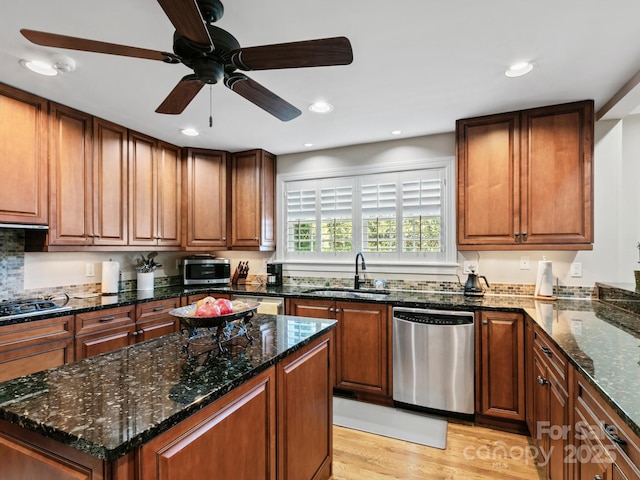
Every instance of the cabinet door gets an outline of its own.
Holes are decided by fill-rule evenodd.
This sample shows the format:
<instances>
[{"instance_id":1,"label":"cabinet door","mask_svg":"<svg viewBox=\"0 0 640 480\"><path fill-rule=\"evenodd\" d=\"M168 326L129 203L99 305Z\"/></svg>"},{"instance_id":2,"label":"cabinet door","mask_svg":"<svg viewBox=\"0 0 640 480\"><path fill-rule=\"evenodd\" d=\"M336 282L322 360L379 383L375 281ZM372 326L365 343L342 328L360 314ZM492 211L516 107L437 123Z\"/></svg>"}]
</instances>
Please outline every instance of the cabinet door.
<instances>
[{"instance_id":1,"label":"cabinet door","mask_svg":"<svg viewBox=\"0 0 640 480\"><path fill-rule=\"evenodd\" d=\"M271 367L210 405L156 437L141 447L140 452L139 479L146 480L168 479L175 480L216 479L253 480L276 480L276 413L275 370Z\"/></svg>"},{"instance_id":2,"label":"cabinet door","mask_svg":"<svg viewBox=\"0 0 640 480\"><path fill-rule=\"evenodd\" d=\"M332 347L331 336L327 335L293 355L284 359L278 366L277 374L278 398L278 479L324 479L330 477L332 458L332 397L333 377L331 369Z\"/></svg>"},{"instance_id":3,"label":"cabinet door","mask_svg":"<svg viewBox=\"0 0 640 480\"><path fill-rule=\"evenodd\" d=\"M496 244L515 244L519 228L519 136L519 114L515 112L473 119L459 120L456 127L457 133L457 170L458 174L457 233L458 246Z\"/></svg>"},{"instance_id":4,"label":"cabinet door","mask_svg":"<svg viewBox=\"0 0 640 480\"><path fill-rule=\"evenodd\" d=\"M136 333L135 331L136 342L144 341L178 331L180 323L178 318L168 314L173 308L178 308L180 304L180 298L169 299L136 304Z\"/></svg>"},{"instance_id":5,"label":"cabinet door","mask_svg":"<svg viewBox=\"0 0 640 480\"><path fill-rule=\"evenodd\" d=\"M0 382L30 374L41 370L60 366L72 361L74 357L73 339L74 321L73 315L33 321L0 327Z\"/></svg>"},{"instance_id":6,"label":"cabinet door","mask_svg":"<svg viewBox=\"0 0 640 480\"><path fill-rule=\"evenodd\" d=\"M205 150L189 149L187 156L187 180L186 184L187 204L187 236L186 241L188 247L210 247L227 248L227 203L226 199L227 189L227 152Z\"/></svg>"},{"instance_id":7,"label":"cabinet door","mask_svg":"<svg viewBox=\"0 0 640 480\"><path fill-rule=\"evenodd\" d=\"M93 230L93 208L92 145L92 117L64 106L51 103L50 113L50 214L49 245L90 245L94 242L92 236Z\"/></svg>"},{"instance_id":8,"label":"cabinet door","mask_svg":"<svg viewBox=\"0 0 640 480\"><path fill-rule=\"evenodd\" d=\"M231 213L230 218L231 240L231 247L235 249L246 249L266 251L275 249L275 156L263 150L253 150L234 154L232 159L231 178Z\"/></svg>"},{"instance_id":9,"label":"cabinet door","mask_svg":"<svg viewBox=\"0 0 640 480\"><path fill-rule=\"evenodd\" d=\"M155 245L157 233L157 180L156 141L152 138L130 130L128 140L128 168L129 204L128 211L129 225L128 230L129 236L128 245Z\"/></svg>"},{"instance_id":10,"label":"cabinet door","mask_svg":"<svg viewBox=\"0 0 640 480\"><path fill-rule=\"evenodd\" d=\"M94 245L126 245L128 240L128 203L127 130L123 127L94 117L93 183L94 237L93 241Z\"/></svg>"},{"instance_id":11,"label":"cabinet door","mask_svg":"<svg viewBox=\"0 0 640 480\"><path fill-rule=\"evenodd\" d=\"M157 149L158 170L157 177L157 245L162 246L180 246L182 242L182 192L181 188L182 180L182 161L180 148L164 142L159 142Z\"/></svg>"},{"instance_id":12,"label":"cabinet door","mask_svg":"<svg viewBox=\"0 0 640 480\"><path fill-rule=\"evenodd\" d=\"M524 375L524 324L522 315L508 312L488 312L484 311L480 313L479 332L479 340L480 364L480 397L479 414L504 419L519 421L524 421L525 380Z\"/></svg>"},{"instance_id":13,"label":"cabinet door","mask_svg":"<svg viewBox=\"0 0 640 480\"><path fill-rule=\"evenodd\" d=\"M47 142L47 101L42 98L20 91L4 85L0 85L0 211L0 222L39 224L48 224L48 176L47 167L48 163Z\"/></svg>"},{"instance_id":14,"label":"cabinet door","mask_svg":"<svg viewBox=\"0 0 640 480\"><path fill-rule=\"evenodd\" d=\"M314 318L335 319L335 302L332 300L306 299L302 298L291 298L287 300L287 306L286 311L288 315L299 316Z\"/></svg>"},{"instance_id":15,"label":"cabinet door","mask_svg":"<svg viewBox=\"0 0 640 480\"><path fill-rule=\"evenodd\" d=\"M337 331L336 387L384 395L389 395L389 363L390 359L388 314L386 305L351 303L353 302L336 302L338 324Z\"/></svg>"},{"instance_id":16,"label":"cabinet door","mask_svg":"<svg viewBox=\"0 0 640 480\"><path fill-rule=\"evenodd\" d=\"M523 242L530 244L584 243L590 245L593 241L593 168L592 163L594 118L592 101L527 110L522 113L522 224Z\"/></svg>"}]
</instances>

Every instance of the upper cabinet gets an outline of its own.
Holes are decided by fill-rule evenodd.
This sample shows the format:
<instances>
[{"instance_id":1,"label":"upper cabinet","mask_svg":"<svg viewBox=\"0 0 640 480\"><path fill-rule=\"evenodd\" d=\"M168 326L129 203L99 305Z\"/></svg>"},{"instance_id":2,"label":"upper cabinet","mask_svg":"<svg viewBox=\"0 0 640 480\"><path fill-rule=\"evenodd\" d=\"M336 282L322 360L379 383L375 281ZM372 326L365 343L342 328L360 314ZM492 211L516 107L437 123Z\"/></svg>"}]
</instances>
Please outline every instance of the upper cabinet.
<instances>
[{"instance_id":1,"label":"upper cabinet","mask_svg":"<svg viewBox=\"0 0 640 480\"><path fill-rule=\"evenodd\" d=\"M231 203L230 226L231 237L230 248L240 250L249 250L274 251L276 246L275 207L275 187L276 157L272 154L263 150L252 150L233 154L232 158L230 191Z\"/></svg>"},{"instance_id":2,"label":"upper cabinet","mask_svg":"<svg viewBox=\"0 0 640 480\"><path fill-rule=\"evenodd\" d=\"M462 120L456 122L457 192L457 238L459 250L542 249L591 249L593 240L593 189L594 109L593 100L565 104Z\"/></svg>"},{"instance_id":3,"label":"upper cabinet","mask_svg":"<svg viewBox=\"0 0 640 480\"><path fill-rule=\"evenodd\" d=\"M197 250L200 246L203 250L220 249L227 249L227 152L189 148L186 152L186 203L187 207L186 238L186 249Z\"/></svg>"},{"instance_id":4,"label":"upper cabinet","mask_svg":"<svg viewBox=\"0 0 640 480\"><path fill-rule=\"evenodd\" d=\"M47 100L0 84L0 176L2 183L0 190L0 223L48 224L47 127Z\"/></svg>"},{"instance_id":5,"label":"upper cabinet","mask_svg":"<svg viewBox=\"0 0 640 480\"><path fill-rule=\"evenodd\" d=\"M174 246L179 247L182 241L181 230L181 160L179 147L168 144L142 134L129 131L129 171L128 175L129 195L129 245Z\"/></svg>"}]
</instances>

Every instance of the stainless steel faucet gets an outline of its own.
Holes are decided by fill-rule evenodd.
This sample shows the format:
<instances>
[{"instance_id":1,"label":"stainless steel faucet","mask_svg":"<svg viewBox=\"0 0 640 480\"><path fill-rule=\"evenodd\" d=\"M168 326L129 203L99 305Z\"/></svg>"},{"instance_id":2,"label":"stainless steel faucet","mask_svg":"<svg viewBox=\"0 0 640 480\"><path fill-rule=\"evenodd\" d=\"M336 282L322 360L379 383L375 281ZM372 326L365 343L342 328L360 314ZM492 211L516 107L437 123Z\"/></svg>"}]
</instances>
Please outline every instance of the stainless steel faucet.
<instances>
[{"instance_id":1,"label":"stainless steel faucet","mask_svg":"<svg viewBox=\"0 0 640 480\"><path fill-rule=\"evenodd\" d=\"M360 256L361 260L361 267L362 271L366 271L366 265L364 256L362 252L358 252L355 259L355 272L354 285L354 289L359 289L361 284L365 284L365 280L360 280L359 274L358 271L358 259Z\"/></svg>"}]
</instances>

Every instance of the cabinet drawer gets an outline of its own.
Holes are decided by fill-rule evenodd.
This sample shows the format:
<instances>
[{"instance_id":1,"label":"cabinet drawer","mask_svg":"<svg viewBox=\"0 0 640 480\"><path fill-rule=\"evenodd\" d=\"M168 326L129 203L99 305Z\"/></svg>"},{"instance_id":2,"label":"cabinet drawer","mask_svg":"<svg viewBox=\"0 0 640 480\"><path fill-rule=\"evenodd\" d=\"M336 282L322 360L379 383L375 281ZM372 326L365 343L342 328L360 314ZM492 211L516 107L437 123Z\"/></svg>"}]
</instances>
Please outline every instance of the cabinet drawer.
<instances>
[{"instance_id":1,"label":"cabinet drawer","mask_svg":"<svg viewBox=\"0 0 640 480\"><path fill-rule=\"evenodd\" d=\"M117 327L134 324L134 306L121 307L79 314L76 315L76 335L80 336L103 330L111 329Z\"/></svg>"},{"instance_id":2,"label":"cabinet drawer","mask_svg":"<svg viewBox=\"0 0 640 480\"><path fill-rule=\"evenodd\" d=\"M567 379L567 373L568 365L566 357L561 353L557 346L547 338L546 334L544 333L536 326L534 330L534 338L533 347L534 353L537 352L559 381L565 390L568 390Z\"/></svg>"},{"instance_id":3,"label":"cabinet drawer","mask_svg":"<svg viewBox=\"0 0 640 480\"><path fill-rule=\"evenodd\" d=\"M8 325L0 327L0 353L15 349L28 347L39 343L73 338L73 316L64 316L55 318L26 322L18 324Z\"/></svg>"},{"instance_id":4,"label":"cabinet drawer","mask_svg":"<svg viewBox=\"0 0 640 480\"><path fill-rule=\"evenodd\" d=\"M576 410L581 413L596 437L610 455L622 474L628 478L640 478L640 444L638 438L610 407L606 404L584 378L576 376ZM576 425L576 435L580 432L581 425Z\"/></svg>"},{"instance_id":5,"label":"cabinet drawer","mask_svg":"<svg viewBox=\"0 0 640 480\"><path fill-rule=\"evenodd\" d=\"M149 302L136 305L136 322L143 322L150 321L167 316L169 311L179 307L179 298L173 298L171 299Z\"/></svg>"}]
</instances>

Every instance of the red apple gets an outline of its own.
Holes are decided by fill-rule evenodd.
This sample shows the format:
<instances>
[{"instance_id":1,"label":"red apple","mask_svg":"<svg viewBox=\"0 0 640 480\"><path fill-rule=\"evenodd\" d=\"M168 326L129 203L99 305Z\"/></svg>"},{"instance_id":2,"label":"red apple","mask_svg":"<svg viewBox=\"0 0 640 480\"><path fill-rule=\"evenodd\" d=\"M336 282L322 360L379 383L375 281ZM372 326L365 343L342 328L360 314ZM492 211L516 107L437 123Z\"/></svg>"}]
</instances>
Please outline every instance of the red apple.
<instances>
[{"instance_id":1,"label":"red apple","mask_svg":"<svg viewBox=\"0 0 640 480\"><path fill-rule=\"evenodd\" d=\"M213 304L219 307L220 311L221 314L224 315L229 314L233 312L232 302L230 300L222 298L220 298L215 300Z\"/></svg>"}]
</instances>

